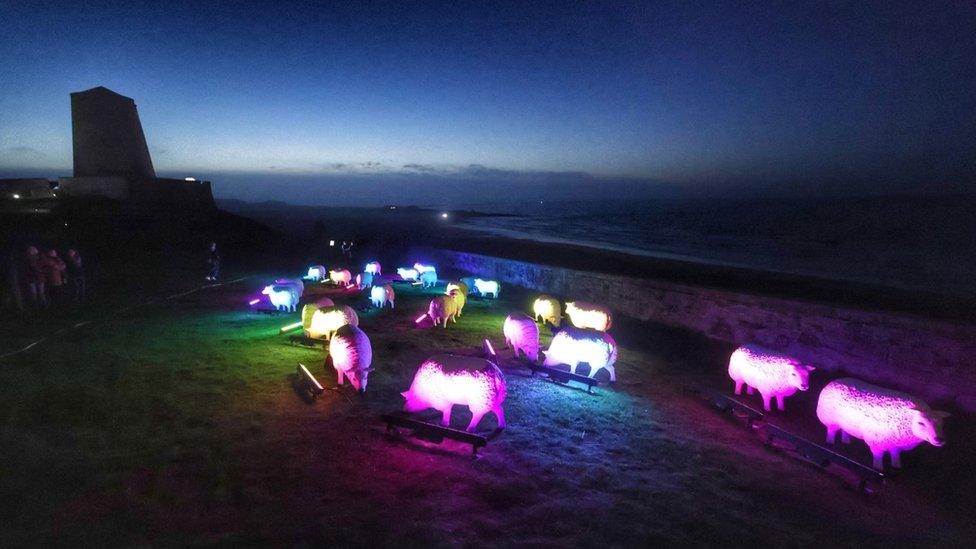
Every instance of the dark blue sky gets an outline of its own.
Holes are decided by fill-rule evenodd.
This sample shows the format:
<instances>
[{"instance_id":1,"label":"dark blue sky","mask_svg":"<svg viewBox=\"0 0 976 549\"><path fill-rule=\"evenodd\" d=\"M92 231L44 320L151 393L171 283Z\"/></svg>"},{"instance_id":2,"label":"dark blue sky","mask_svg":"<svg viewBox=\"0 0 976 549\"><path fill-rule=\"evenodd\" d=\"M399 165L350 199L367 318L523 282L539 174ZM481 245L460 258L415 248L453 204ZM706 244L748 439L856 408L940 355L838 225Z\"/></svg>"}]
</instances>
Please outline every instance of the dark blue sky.
<instances>
[{"instance_id":1,"label":"dark blue sky","mask_svg":"<svg viewBox=\"0 0 976 549\"><path fill-rule=\"evenodd\" d=\"M774 192L801 193L960 189L976 180L976 8L974 3L817 2L580 2L335 4L195 2L78 3L75 7L7 0L0 4L3 29L0 38L0 172L71 172L69 93L101 85L136 99L157 171L169 175L203 175L213 178L218 196L328 203L339 189L345 201L452 201L502 185L505 199L532 198L560 189L568 198Z\"/></svg>"}]
</instances>

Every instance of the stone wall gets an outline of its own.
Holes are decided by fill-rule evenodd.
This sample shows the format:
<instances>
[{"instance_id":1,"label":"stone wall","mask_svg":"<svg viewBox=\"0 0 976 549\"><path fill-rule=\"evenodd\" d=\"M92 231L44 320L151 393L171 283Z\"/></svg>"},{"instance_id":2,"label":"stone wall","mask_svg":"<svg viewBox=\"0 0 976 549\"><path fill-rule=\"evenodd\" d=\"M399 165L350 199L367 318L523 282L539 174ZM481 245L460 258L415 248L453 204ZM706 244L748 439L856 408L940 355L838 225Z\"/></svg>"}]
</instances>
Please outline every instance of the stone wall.
<instances>
[{"instance_id":1,"label":"stone wall","mask_svg":"<svg viewBox=\"0 0 976 549\"><path fill-rule=\"evenodd\" d=\"M902 314L837 307L826 304L781 299L752 294L684 285L658 280L627 277L580 271L449 250L428 250L423 255L439 264L502 282L530 288L568 299L579 299L605 304L617 315L693 330L710 338L735 345L752 342L788 353L829 373L831 377L850 375L881 385L910 392L944 408L954 408L971 413L976 412L976 366L971 362L976 353L976 325L931 320Z\"/></svg>"}]
</instances>

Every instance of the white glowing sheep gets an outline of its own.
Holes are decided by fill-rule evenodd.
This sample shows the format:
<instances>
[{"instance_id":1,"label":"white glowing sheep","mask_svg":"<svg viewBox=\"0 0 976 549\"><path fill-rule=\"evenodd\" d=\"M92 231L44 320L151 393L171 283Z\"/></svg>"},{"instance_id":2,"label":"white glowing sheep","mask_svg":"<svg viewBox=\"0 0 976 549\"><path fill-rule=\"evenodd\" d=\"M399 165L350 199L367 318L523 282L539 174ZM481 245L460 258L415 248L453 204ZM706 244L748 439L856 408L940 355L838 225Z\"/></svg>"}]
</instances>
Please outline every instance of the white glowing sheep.
<instances>
[{"instance_id":1,"label":"white glowing sheep","mask_svg":"<svg viewBox=\"0 0 976 549\"><path fill-rule=\"evenodd\" d=\"M262 295L268 295L269 299L276 310L290 312L296 310L300 297L297 288L292 285L268 285L262 291Z\"/></svg>"},{"instance_id":2,"label":"white glowing sheep","mask_svg":"<svg viewBox=\"0 0 976 549\"><path fill-rule=\"evenodd\" d=\"M382 275L382 269L380 263L377 261L369 261L365 266L363 271L372 275L377 276Z\"/></svg>"},{"instance_id":3,"label":"white glowing sheep","mask_svg":"<svg viewBox=\"0 0 976 549\"><path fill-rule=\"evenodd\" d=\"M556 326L560 325L561 319L561 307L560 302L556 299L546 295L542 295L535 300L533 304L533 311L535 319L544 321Z\"/></svg>"},{"instance_id":4,"label":"white glowing sheep","mask_svg":"<svg viewBox=\"0 0 976 549\"><path fill-rule=\"evenodd\" d=\"M519 358L520 351L533 363L538 362L539 347L539 329L534 319L521 312L509 313L503 324L503 332L507 346L513 350L515 357Z\"/></svg>"},{"instance_id":5,"label":"white glowing sheep","mask_svg":"<svg viewBox=\"0 0 976 549\"><path fill-rule=\"evenodd\" d=\"M387 302L390 304L391 308L394 308L394 299L395 295L392 286L388 285L384 285L382 286L375 286L371 289L370 298L373 306L379 308L383 308Z\"/></svg>"},{"instance_id":6,"label":"white glowing sheep","mask_svg":"<svg viewBox=\"0 0 976 549\"><path fill-rule=\"evenodd\" d=\"M451 296L439 295L432 299L429 305L427 316L428 315L436 326L442 322L446 329L449 320L457 321L457 301Z\"/></svg>"},{"instance_id":7,"label":"white glowing sheep","mask_svg":"<svg viewBox=\"0 0 976 549\"><path fill-rule=\"evenodd\" d=\"M307 336L314 339L330 339L337 330L344 325L358 326L358 317L353 309L347 306L340 305L335 307L321 309L314 311L307 332Z\"/></svg>"},{"instance_id":8,"label":"white glowing sheep","mask_svg":"<svg viewBox=\"0 0 976 549\"><path fill-rule=\"evenodd\" d=\"M420 273L419 278L423 288L430 288L434 287L437 283L438 279L436 271L428 270Z\"/></svg>"},{"instance_id":9,"label":"white glowing sheep","mask_svg":"<svg viewBox=\"0 0 976 549\"><path fill-rule=\"evenodd\" d=\"M489 411L494 412L499 430L505 428L505 419L503 404L507 393L505 376L494 363L480 358L449 355L437 355L425 361L418 369L408 390L400 394L405 398L404 410L408 412L419 412L433 407L442 413L442 425L449 426L453 405L467 405L473 414L466 431L473 432L483 418Z\"/></svg>"},{"instance_id":10,"label":"white glowing sheep","mask_svg":"<svg viewBox=\"0 0 976 549\"><path fill-rule=\"evenodd\" d=\"M771 411L771 400L775 396L779 410L784 410L785 397L793 395L797 390L806 391L809 386L809 374L816 368L803 364L788 356L754 345L744 345L735 350L730 358L728 369L729 376L735 381L735 394L740 395L744 384L751 395L755 387L762 395L765 411Z\"/></svg>"},{"instance_id":11,"label":"white glowing sheep","mask_svg":"<svg viewBox=\"0 0 976 549\"><path fill-rule=\"evenodd\" d=\"M611 382L616 382L615 365L618 353L615 341L603 332L588 329L566 328L555 334L548 349L544 351L544 366L566 365L570 367L570 371L575 374L579 364L586 363L591 367L587 377L595 377L595 372L606 368Z\"/></svg>"},{"instance_id":12,"label":"white glowing sheep","mask_svg":"<svg viewBox=\"0 0 976 549\"><path fill-rule=\"evenodd\" d=\"M425 272L433 271L436 272L436 268L431 265L426 265L419 263L415 263L413 266L414 270L421 274Z\"/></svg>"},{"instance_id":13,"label":"white glowing sheep","mask_svg":"<svg viewBox=\"0 0 976 549\"><path fill-rule=\"evenodd\" d=\"M400 278L405 281L415 281L419 278L419 273L416 269L402 268L398 268L397 273Z\"/></svg>"},{"instance_id":14,"label":"white glowing sheep","mask_svg":"<svg viewBox=\"0 0 976 549\"><path fill-rule=\"evenodd\" d=\"M312 281L317 282L324 280L327 276L328 272L324 266L320 265L315 265L308 268L307 274L305 278Z\"/></svg>"},{"instance_id":15,"label":"white glowing sheep","mask_svg":"<svg viewBox=\"0 0 976 549\"><path fill-rule=\"evenodd\" d=\"M334 285L349 286L352 282L352 278L351 274L348 270L344 269L338 270L329 270L329 277L331 281Z\"/></svg>"},{"instance_id":16,"label":"white glowing sheep","mask_svg":"<svg viewBox=\"0 0 976 549\"><path fill-rule=\"evenodd\" d=\"M457 315L459 318L462 314L466 301L467 294L463 292L458 287L446 293L450 296L456 301L457 307Z\"/></svg>"},{"instance_id":17,"label":"white glowing sheep","mask_svg":"<svg viewBox=\"0 0 976 549\"><path fill-rule=\"evenodd\" d=\"M480 297L486 297L490 295L494 298L498 298L500 289L499 283L497 281L485 280L478 278L474 278L474 286Z\"/></svg>"},{"instance_id":18,"label":"white glowing sheep","mask_svg":"<svg viewBox=\"0 0 976 549\"><path fill-rule=\"evenodd\" d=\"M608 309L600 305L586 302L576 301L576 302L566 302L566 313L575 327L582 328L588 328L603 331L609 330L612 324L612 317Z\"/></svg>"},{"instance_id":19,"label":"white glowing sheep","mask_svg":"<svg viewBox=\"0 0 976 549\"><path fill-rule=\"evenodd\" d=\"M924 441L941 448L945 443L942 433L942 424L948 413L930 409L926 403L908 394L884 388L853 378L843 378L829 382L820 393L816 413L821 423L825 425L827 443L834 444L838 430L842 432L842 441L849 444L849 435L864 440L873 455L873 468L883 471L883 459L886 452L890 454L892 467L900 468L900 453L914 448Z\"/></svg>"},{"instance_id":20,"label":"white glowing sheep","mask_svg":"<svg viewBox=\"0 0 976 549\"><path fill-rule=\"evenodd\" d=\"M365 392L368 380L368 375L373 369L371 367L372 353L370 340L364 332L356 326L350 324L346 324L337 329L329 344L329 354L338 377L337 384L342 385L345 377L359 392Z\"/></svg>"},{"instance_id":21,"label":"white glowing sheep","mask_svg":"<svg viewBox=\"0 0 976 549\"><path fill-rule=\"evenodd\" d=\"M453 290L457 290L466 296L470 293L468 285L463 281L457 282L451 282L447 284L445 291L445 295L450 295Z\"/></svg>"}]
</instances>

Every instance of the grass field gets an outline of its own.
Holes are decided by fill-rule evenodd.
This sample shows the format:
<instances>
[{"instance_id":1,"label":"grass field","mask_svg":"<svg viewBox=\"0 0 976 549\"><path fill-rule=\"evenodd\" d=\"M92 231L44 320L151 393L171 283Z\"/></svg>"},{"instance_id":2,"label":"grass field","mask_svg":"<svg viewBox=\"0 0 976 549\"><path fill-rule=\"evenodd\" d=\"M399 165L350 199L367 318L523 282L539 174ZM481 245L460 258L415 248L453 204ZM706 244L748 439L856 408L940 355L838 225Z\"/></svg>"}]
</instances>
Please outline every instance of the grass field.
<instances>
[{"instance_id":1,"label":"grass field","mask_svg":"<svg viewBox=\"0 0 976 549\"><path fill-rule=\"evenodd\" d=\"M0 546L46 545L323 544L425 545L526 544L645 545L654 541L726 544L882 544L888 541L965 545L973 534L970 485L956 483L953 474L966 467L972 447L920 448L906 456L906 472L870 497L855 492L840 478L765 446L739 423L710 410L687 390L705 384L729 390L723 362L731 350L666 328L618 323L613 332L621 346L617 386L597 389L595 396L533 377L501 349L508 382L507 429L474 461L467 447L448 441L441 445L387 436L378 415L398 409L417 365L437 352L478 353L484 336L502 348L501 325L507 310L525 309L532 295L506 287L501 301L470 300L462 318L448 328L417 329L414 323L430 296L398 284L396 309L362 312L360 325L373 341L374 368L365 397L345 387L308 404L292 387L295 364L304 362L328 388L335 385L335 372L323 368L324 351L291 345L277 330L299 316L249 314L245 301L261 287L260 276L117 313L105 309L76 313L95 322L63 333L30 350L0 361L0 502ZM818 441L823 435L809 414L816 390L791 398L781 422ZM3 353L46 327L36 321L18 326L16 338L4 338ZM471 415L458 407L452 423L463 429ZM856 445L844 450L863 461L867 451ZM366 305L365 295L344 300L357 309ZM482 428L495 425L489 413Z\"/></svg>"}]
</instances>

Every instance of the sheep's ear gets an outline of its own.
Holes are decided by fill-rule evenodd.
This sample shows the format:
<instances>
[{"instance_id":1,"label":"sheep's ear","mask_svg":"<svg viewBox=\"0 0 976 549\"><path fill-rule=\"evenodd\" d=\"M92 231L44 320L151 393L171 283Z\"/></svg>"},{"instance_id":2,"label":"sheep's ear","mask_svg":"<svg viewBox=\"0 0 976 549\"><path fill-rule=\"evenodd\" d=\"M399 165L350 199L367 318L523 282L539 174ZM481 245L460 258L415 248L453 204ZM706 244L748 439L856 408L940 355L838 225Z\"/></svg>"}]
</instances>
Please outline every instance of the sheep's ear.
<instances>
[{"instance_id":1,"label":"sheep's ear","mask_svg":"<svg viewBox=\"0 0 976 549\"><path fill-rule=\"evenodd\" d=\"M367 373L373 371L374 369L373 367L369 367L362 370L362 372L366 372Z\"/></svg>"},{"instance_id":2,"label":"sheep's ear","mask_svg":"<svg viewBox=\"0 0 976 549\"><path fill-rule=\"evenodd\" d=\"M934 419L945 419L952 416L950 413L942 411L937 411L933 410L933 411L928 412L928 415Z\"/></svg>"},{"instance_id":3,"label":"sheep's ear","mask_svg":"<svg viewBox=\"0 0 976 549\"><path fill-rule=\"evenodd\" d=\"M806 370L809 372L815 371L816 369L816 367L805 365Z\"/></svg>"}]
</instances>

